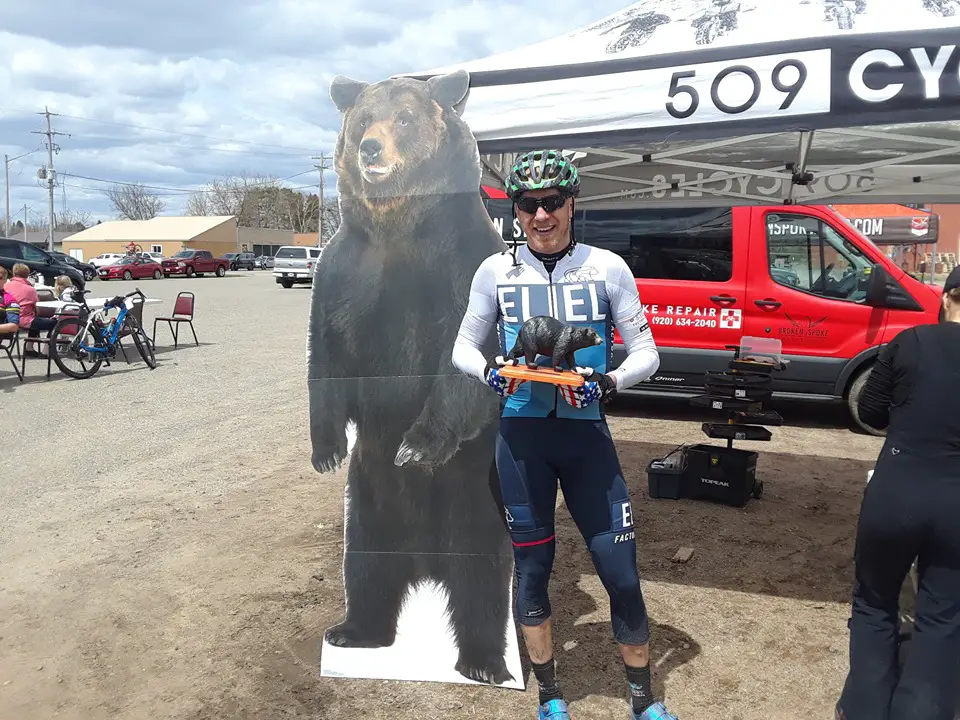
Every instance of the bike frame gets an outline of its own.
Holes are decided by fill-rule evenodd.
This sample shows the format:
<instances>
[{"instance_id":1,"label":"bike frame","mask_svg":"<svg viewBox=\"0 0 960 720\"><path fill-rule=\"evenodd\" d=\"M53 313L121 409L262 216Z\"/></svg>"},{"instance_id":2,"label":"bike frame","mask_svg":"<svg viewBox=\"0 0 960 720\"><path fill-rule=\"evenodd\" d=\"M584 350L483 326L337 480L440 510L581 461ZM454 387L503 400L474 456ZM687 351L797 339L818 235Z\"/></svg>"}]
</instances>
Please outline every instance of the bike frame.
<instances>
[{"instance_id":1,"label":"bike frame","mask_svg":"<svg viewBox=\"0 0 960 720\"><path fill-rule=\"evenodd\" d=\"M117 318L113 322L109 333L98 332L96 334L107 343L105 347L88 346L81 340L78 347L89 353L99 353L106 354L115 346L124 320L129 311L126 303L126 299L138 294L143 295L138 290L124 297L124 303L120 306ZM86 321L80 335L83 338L95 319L105 317L113 307L108 308L105 306L91 311L87 305L84 297L82 303L75 303L88 311Z\"/></svg>"},{"instance_id":2,"label":"bike frame","mask_svg":"<svg viewBox=\"0 0 960 720\"><path fill-rule=\"evenodd\" d=\"M107 353L116 343L120 328L128 312L125 302L121 307L118 316L113 322L110 332L105 335L101 332L101 338L107 343L106 347L89 347L81 340L79 347L88 352L94 352ZM86 326L84 328L84 334L91 323L95 317L105 316L110 310L106 308L101 308L92 312L88 317Z\"/></svg>"}]
</instances>

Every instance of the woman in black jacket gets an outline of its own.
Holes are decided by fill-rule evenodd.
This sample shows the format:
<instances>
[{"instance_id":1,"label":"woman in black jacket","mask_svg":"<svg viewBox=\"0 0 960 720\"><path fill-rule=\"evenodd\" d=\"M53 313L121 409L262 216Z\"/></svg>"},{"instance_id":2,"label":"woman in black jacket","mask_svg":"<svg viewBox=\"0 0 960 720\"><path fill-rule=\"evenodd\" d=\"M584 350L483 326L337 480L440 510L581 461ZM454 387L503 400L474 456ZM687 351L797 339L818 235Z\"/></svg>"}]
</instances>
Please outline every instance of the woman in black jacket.
<instances>
[{"instance_id":1,"label":"woman in black jacket","mask_svg":"<svg viewBox=\"0 0 960 720\"><path fill-rule=\"evenodd\" d=\"M881 351L858 403L859 416L870 425L888 432L863 498L855 543L855 579L850 622L850 669L835 715L841 720L954 720L960 695L960 271L958 267L947 277L942 300L944 311L940 324L919 326L902 331ZM900 590L915 558L918 574L914 632L901 674L898 665L898 616Z\"/></svg>"}]
</instances>

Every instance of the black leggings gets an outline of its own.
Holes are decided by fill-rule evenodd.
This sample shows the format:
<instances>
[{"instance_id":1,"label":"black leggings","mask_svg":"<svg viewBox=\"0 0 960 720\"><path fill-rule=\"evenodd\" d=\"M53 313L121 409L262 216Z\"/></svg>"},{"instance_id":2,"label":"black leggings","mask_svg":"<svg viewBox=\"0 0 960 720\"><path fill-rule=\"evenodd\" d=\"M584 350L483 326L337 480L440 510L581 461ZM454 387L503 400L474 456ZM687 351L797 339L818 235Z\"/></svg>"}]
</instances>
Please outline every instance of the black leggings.
<instances>
[{"instance_id":1,"label":"black leggings","mask_svg":"<svg viewBox=\"0 0 960 720\"><path fill-rule=\"evenodd\" d=\"M649 627L636 564L636 545L631 504L613 441L604 421L523 417L502 419L496 446L496 461L514 552L518 589L515 599L515 615L520 625L539 626L551 616L548 588L555 552L555 510L558 480L568 509L588 547L598 574L610 598L612 632L617 642L627 645L643 645L649 641Z\"/></svg>"},{"instance_id":2,"label":"black leggings","mask_svg":"<svg viewBox=\"0 0 960 720\"><path fill-rule=\"evenodd\" d=\"M954 720L960 696L960 459L934 460L913 456L887 441L863 498L855 546L856 571L850 627L850 669L839 705L846 720ZM914 631L901 675L898 665L899 593L915 557L918 563L918 590Z\"/></svg>"}]
</instances>

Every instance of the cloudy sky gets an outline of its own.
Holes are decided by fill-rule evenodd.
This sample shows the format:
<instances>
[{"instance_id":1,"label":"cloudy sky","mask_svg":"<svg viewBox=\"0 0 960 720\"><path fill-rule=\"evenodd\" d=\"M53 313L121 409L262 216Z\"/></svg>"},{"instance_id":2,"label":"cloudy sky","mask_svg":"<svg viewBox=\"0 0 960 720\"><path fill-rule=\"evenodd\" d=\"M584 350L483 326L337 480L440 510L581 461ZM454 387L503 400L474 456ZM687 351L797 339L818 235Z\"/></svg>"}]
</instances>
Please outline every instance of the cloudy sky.
<instances>
[{"instance_id":1,"label":"cloudy sky","mask_svg":"<svg viewBox=\"0 0 960 720\"><path fill-rule=\"evenodd\" d=\"M0 151L15 159L9 163L11 219L23 218L24 204L31 222L47 222L47 192L37 179L37 170L46 163L45 137L31 133L45 129L44 107L50 108L60 150L53 162L62 175L54 210L86 211L96 219L111 219L113 212L103 193L114 182L139 182L154 188L168 203L164 214L180 214L189 191L225 175L268 174L287 179L290 187L316 187L319 175L310 156L332 152L340 119L328 96L329 81L338 72L369 81L482 57L573 30L630 4L630 0L550 0L539 15L531 6L500 0L240 0L225 4L192 0L83 0L47 0L43 3L7 2L0 4ZM329 172L326 187L335 189L335 174Z\"/></svg>"}]
</instances>

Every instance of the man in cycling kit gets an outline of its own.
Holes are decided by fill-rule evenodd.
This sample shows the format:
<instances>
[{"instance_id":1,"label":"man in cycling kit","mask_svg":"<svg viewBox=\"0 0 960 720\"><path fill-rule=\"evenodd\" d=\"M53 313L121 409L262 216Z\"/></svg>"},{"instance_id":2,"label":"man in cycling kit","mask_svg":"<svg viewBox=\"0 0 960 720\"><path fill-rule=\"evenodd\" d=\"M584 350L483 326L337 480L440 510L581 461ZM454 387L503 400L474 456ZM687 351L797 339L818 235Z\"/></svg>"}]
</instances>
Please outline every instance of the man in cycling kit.
<instances>
[{"instance_id":1,"label":"man in cycling kit","mask_svg":"<svg viewBox=\"0 0 960 720\"><path fill-rule=\"evenodd\" d=\"M596 569L610 599L612 633L620 646L630 691L633 720L677 720L660 702L653 702L648 651L649 625L637 571L635 537L630 499L602 406L620 390L649 378L659 366L659 356L641 304L634 276L622 258L614 253L577 242L573 230L574 199L580 191L577 169L557 151L539 150L520 156L505 184L528 244L487 258L473 277L469 302L453 352L453 362L460 371L488 384L503 397L496 458L507 522L513 542L518 589L514 608L539 685L539 720L569 720L568 708L556 680L548 586L555 554L554 514L558 480L568 510L587 544ZM594 328L604 343L576 351L577 372L586 378L578 389L506 378L499 373L523 323L530 317L549 315L568 325ZM619 367L611 368L613 329L618 329L629 354ZM480 349L496 324L501 353L486 359Z\"/></svg>"}]
</instances>

